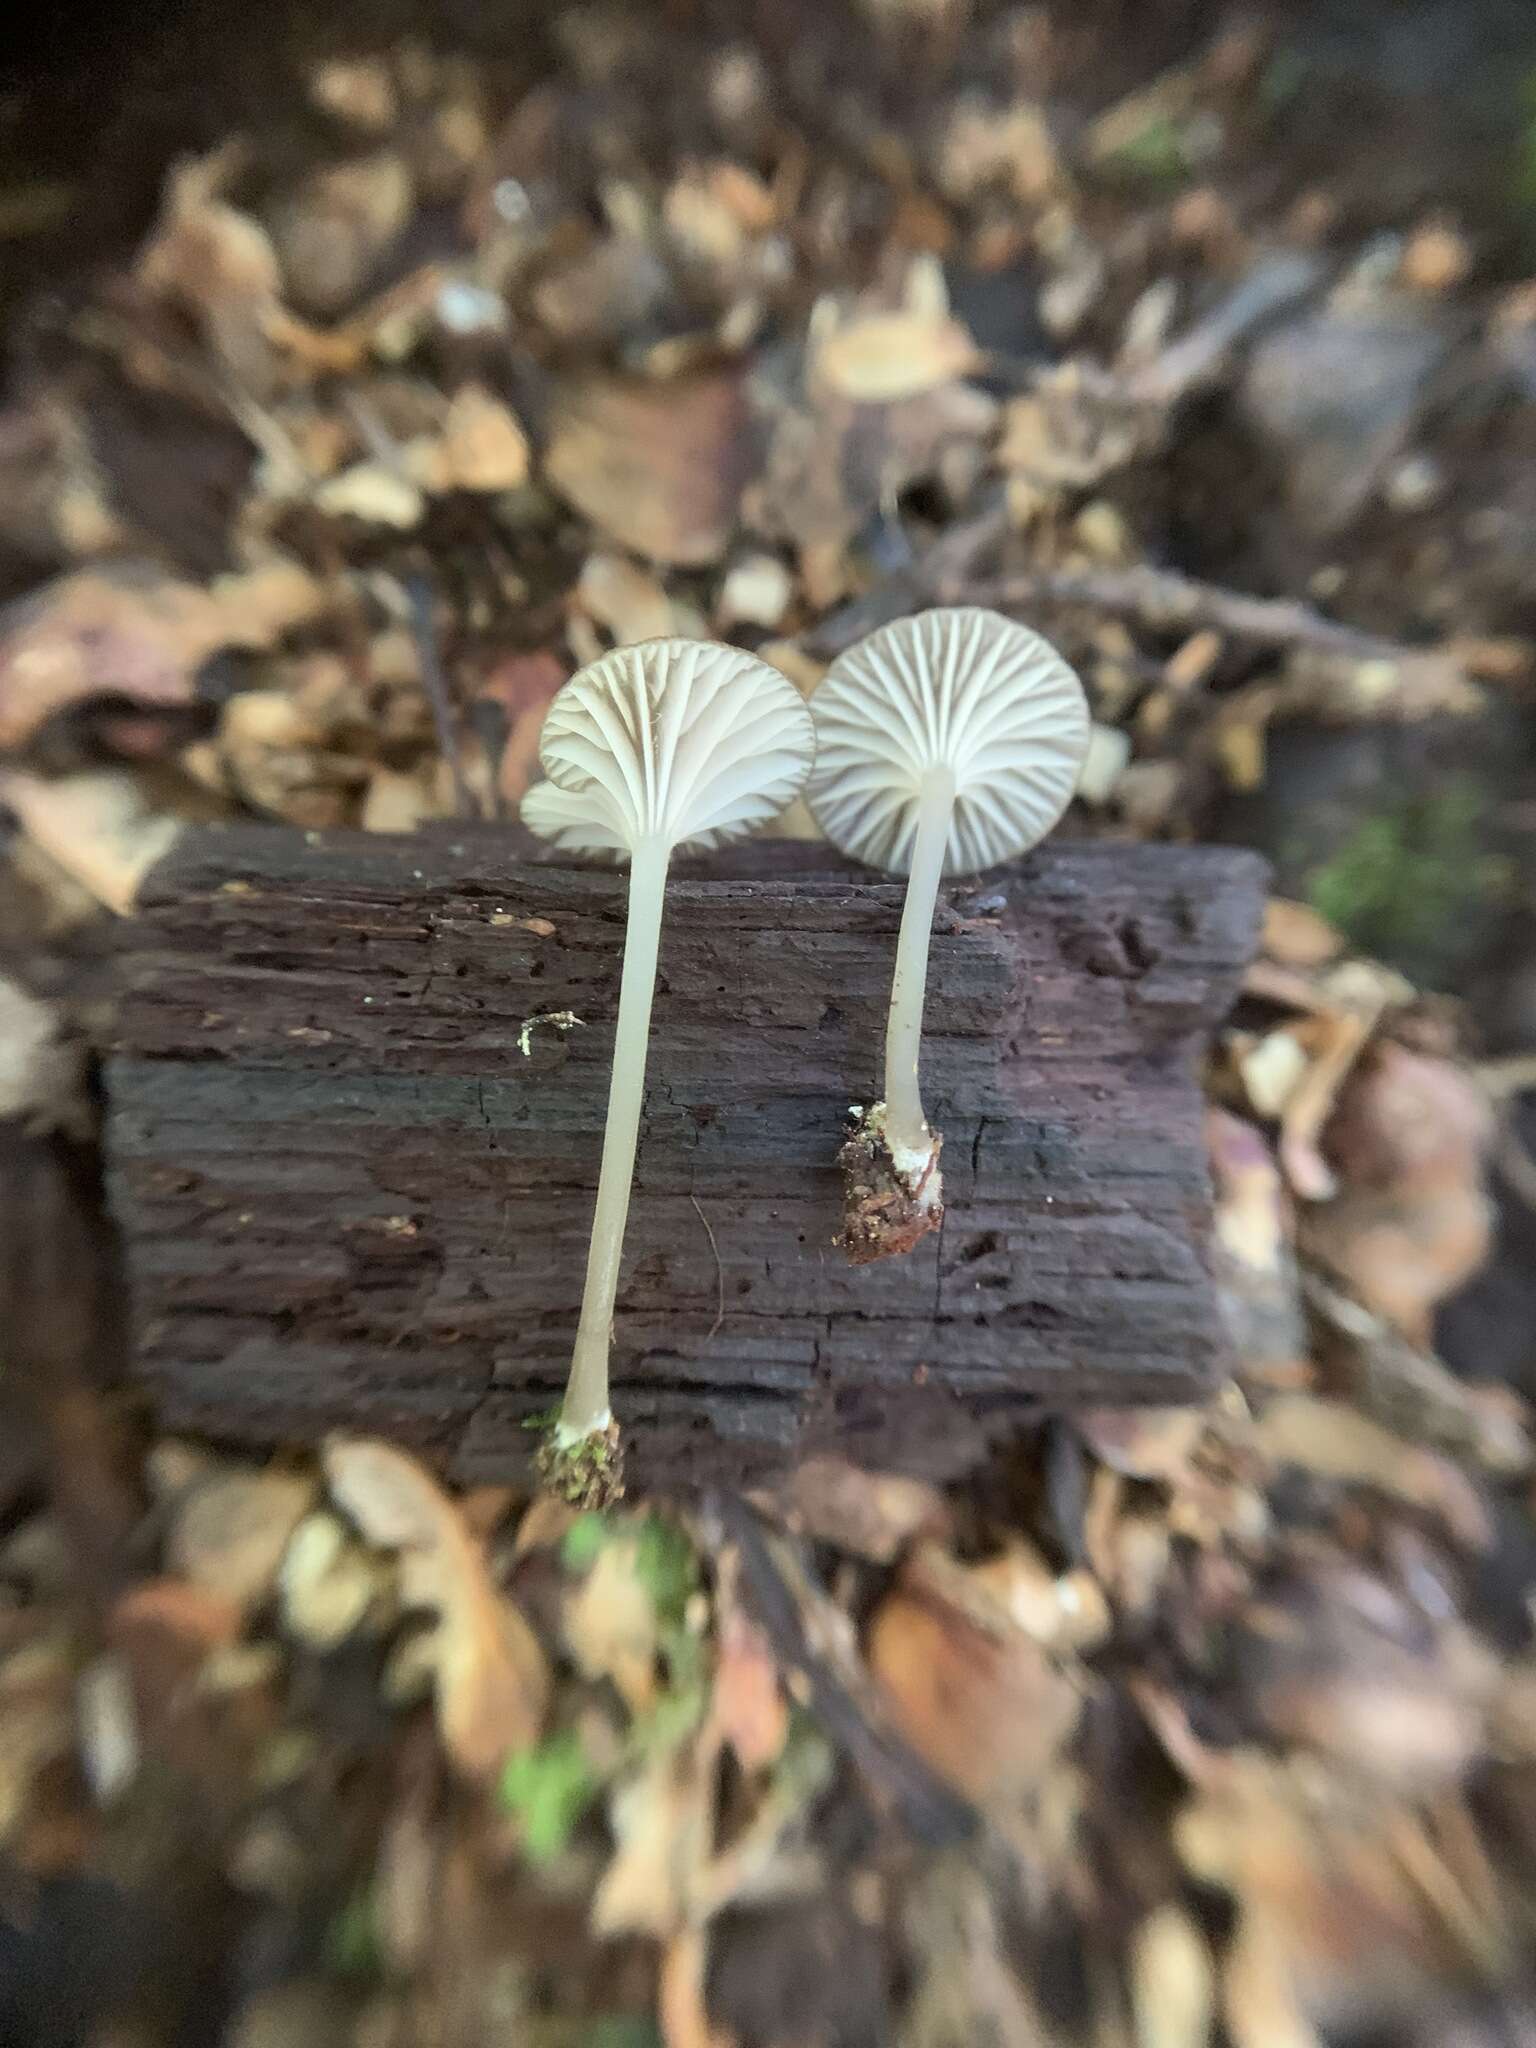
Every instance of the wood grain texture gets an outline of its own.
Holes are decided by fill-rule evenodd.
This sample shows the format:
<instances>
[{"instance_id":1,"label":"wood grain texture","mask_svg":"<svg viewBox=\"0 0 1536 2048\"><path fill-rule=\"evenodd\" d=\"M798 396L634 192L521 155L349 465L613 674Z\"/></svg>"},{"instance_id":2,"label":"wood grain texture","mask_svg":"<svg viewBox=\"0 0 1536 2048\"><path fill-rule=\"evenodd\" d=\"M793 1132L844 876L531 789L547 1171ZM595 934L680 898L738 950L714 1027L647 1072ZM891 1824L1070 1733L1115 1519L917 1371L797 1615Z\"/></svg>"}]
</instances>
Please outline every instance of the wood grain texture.
<instances>
[{"instance_id":1,"label":"wood grain texture","mask_svg":"<svg viewBox=\"0 0 1536 2048\"><path fill-rule=\"evenodd\" d=\"M855 1269L831 1245L840 1207L834 1157L848 1105L876 1089L901 887L828 864L827 849L762 844L679 871L669 888L642 1135L616 1327L615 1396L642 1484L747 1477L813 1444L913 1468L954 1469L998 1425L1043 1402L1182 1398L1210 1384L1221 1344L1203 1250L1210 1218L1195 1062L1250 953L1263 900L1263 863L1240 852L1059 843L976 885L944 890L935 926L924 1054L925 1097L945 1136L946 1226L908 1259ZM421 1447L466 1479L503 1476L525 1459L525 1419L559 1397L578 1304L603 1117L623 936L624 877L533 858L519 833L464 827L406 840L241 828L189 836L145 885L109 1081L111 1186L137 1305L138 1361L170 1421L253 1443L360 1427ZM567 1035L537 1024L520 1053L526 1019L566 1009L584 1021Z\"/></svg>"}]
</instances>

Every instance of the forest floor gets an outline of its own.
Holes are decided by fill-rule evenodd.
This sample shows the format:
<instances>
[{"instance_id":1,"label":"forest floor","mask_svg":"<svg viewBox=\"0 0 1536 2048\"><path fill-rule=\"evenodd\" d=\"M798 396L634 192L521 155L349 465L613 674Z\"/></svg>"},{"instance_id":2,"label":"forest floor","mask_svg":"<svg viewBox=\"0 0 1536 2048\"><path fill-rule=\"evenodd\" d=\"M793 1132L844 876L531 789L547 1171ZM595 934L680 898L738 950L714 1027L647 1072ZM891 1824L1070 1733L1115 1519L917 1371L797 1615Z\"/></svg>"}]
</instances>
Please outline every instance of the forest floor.
<instances>
[{"instance_id":1,"label":"forest floor","mask_svg":"<svg viewBox=\"0 0 1536 2048\"><path fill-rule=\"evenodd\" d=\"M10 1234L0 1384L0 2039L19 2048L491 2048L964 2048L1518 2044L1536 2027L1536 425L1536 29L1519 3L987 6L949 0L496 10L366 6L332 32L286 10L253 22L65 23L52 59L0 91L0 252L8 275L0 439L0 1183ZM111 1035L114 933L143 876L188 823L234 819L389 830L514 815L553 691L601 649L662 634L719 636L754 650L807 691L865 626L933 601L995 604L1049 633L1084 677L1096 728L1072 833L1256 846L1276 872L1261 953L1208 1057L1208 1127L1231 1375L1204 1407L1047 1414L956 1489L818 1459L754 1495L582 1515L508 1485L455 1493L402 1451L350 1436L257 1459L162 1430L133 1386L119 1304L102 1288L97 1051Z\"/></svg>"}]
</instances>

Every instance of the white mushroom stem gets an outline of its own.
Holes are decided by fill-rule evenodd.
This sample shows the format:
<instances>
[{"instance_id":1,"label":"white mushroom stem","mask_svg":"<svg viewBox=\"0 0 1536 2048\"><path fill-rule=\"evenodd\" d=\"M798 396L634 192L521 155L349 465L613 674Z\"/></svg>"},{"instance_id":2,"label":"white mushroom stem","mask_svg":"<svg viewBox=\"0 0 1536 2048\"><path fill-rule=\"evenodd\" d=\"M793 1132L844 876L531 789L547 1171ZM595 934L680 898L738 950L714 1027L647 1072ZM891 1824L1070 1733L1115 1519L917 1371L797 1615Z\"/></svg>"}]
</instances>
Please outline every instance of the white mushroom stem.
<instances>
[{"instance_id":1,"label":"white mushroom stem","mask_svg":"<svg viewBox=\"0 0 1536 2048\"><path fill-rule=\"evenodd\" d=\"M639 843L631 859L626 933L608 1106L596 1203L580 1315L569 1380L556 1433L558 1442L569 1445L606 1430L610 1423L609 1352L644 1090L649 1032L670 848L667 841L651 837Z\"/></svg>"},{"instance_id":2,"label":"white mushroom stem","mask_svg":"<svg viewBox=\"0 0 1536 2048\"><path fill-rule=\"evenodd\" d=\"M938 889L943 872L956 788L954 772L944 765L928 768L920 784L916 831L897 949L886 1038L884 1135L896 1168L914 1189L934 1166L935 1143L923 1109L919 1085L919 1066L930 940Z\"/></svg>"}]
</instances>

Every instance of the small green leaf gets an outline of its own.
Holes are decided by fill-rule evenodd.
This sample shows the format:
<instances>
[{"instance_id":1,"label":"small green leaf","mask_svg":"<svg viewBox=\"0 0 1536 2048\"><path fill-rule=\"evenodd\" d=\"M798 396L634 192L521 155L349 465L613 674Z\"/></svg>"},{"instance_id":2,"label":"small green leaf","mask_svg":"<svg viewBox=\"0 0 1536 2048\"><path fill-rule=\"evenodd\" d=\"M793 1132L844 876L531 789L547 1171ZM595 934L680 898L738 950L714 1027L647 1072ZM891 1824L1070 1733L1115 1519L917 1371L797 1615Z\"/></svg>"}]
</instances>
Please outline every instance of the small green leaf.
<instances>
[{"instance_id":1,"label":"small green leaf","mask_svg":"<svg viewBox=\"0 0 1536 2048\"><path fill-rule=\"evenodd\" d=\"M573 1830L596 1798L600 1785L577 1734L570 1731L558 1733L510 1757L501 1774L500 1793L503 1805L521 1822L524 1846L533 1863L549 1863L563 1851Z\"/></svg>"},{"instance_id":2,"label":"small green leaf","mask_svg":"<svg viewBox=\"0 0 1536 2048\"><path fill-rule=\"evenodd\" d=\"M635 1573L651 1596L659 1619L678 1625L682 1621L687 1602L699 1583L698 1562L688 1539L677 1526L656 1515L648 1515L638 1530Z\"/></svg>"},{"instance_id":3,"label":"small green leaf","mask_svg":"<svg viewBox=\"0 0 1536 2048\"><path fill-rule=\"evenodd\" d=\"M560 1558L563 1568L574 1575L588 1570L612 1533L608 1519L600 1512L590 1511L578 1516L564 1535L560 1548Z\"/></svg>"}]
</instances>

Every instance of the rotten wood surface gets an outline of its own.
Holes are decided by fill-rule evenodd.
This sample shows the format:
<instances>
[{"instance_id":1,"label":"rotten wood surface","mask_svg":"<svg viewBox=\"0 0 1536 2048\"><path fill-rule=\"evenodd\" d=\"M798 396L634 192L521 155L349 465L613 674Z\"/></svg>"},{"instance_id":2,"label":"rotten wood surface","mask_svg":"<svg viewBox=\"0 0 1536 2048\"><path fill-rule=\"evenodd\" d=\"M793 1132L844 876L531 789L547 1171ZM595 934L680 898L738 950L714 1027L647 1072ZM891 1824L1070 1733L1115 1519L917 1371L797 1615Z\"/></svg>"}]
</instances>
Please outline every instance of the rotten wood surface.
<instances>
[{"instance_id":1,"label":"rotten wood surface","mask_svg":"<svg viewBox=\"0 0 1536 2048\"><path fill-rule=\"evenodd\" d=\"M1189 1398L1219 1369L1220 1334L1204 1253L1210 1215L1195 1064L1252 948L1264 891L1261 861L1225 850L1056 843L1003 873L943 892L935 928L924 1053L925 1096L946 1140L947 1223L910 1258L856 1269L832 1246L840 1208L835 1156L848 1105L876 1090L901 887L828 861L827 849L763 843L680 870L669 888L643 1126L615 1335L616 1398L642 1484L747 1478L811 1447L933 1471L963 1464L994 1426L1062 1401ZM505 1476L527 1458L527 1421L559 1397L576 1316L599 1151L623 938L624 877L535 858L517 831L457 826L410 839L241 828L188 836L146 882L108 1079L110 1184L135 1300L138 1366L170 1423L249 1443L366 1429L427 1450L463 1479ZM530 1020L565 1010L583 1021L567 1032Z\"/></svg>"}]
</instances>

